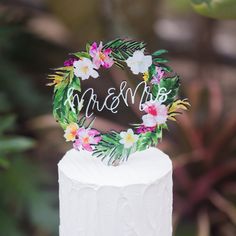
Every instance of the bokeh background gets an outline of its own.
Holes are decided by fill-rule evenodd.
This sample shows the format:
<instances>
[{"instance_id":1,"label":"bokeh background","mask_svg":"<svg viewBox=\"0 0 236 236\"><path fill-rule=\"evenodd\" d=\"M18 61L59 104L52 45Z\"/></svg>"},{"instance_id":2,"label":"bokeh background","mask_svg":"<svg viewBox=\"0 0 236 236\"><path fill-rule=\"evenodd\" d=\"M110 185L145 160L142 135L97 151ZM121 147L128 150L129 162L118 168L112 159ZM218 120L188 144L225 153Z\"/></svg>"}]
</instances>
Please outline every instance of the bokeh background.
<instances>
[{"instance_id":1,"label":"bokeh background","mask_svg":"<svg viewBox=\"0 0 236 236\"><path fill-rule=\"evenodd\" d=\"M52 108L51 104L52 88L44 86L48 82L46 78L50 68L61 66L68 53L84 49L85 43L102 40L106 41L118 37L129 37L147 42L149 51L162 48L169 50L170 65L182 76L182 96L188 97L192 105L190 111L179 117L178 123L169 122L170 133L165 133L163 142L158 146L172 157L174 168L174 236L236 236L236 113L235 109L236 91L236 19L236 0L230 0L148 0L8 0L0 2L0 236L58 236L58 200L57 163L63 155L71 146L65 143L63 133L51 115ZM96 126L102 130L125 127L131 114L136 114L132 109L128 114L116 119L108 114L100 114ZM119 84L121 80L128 79L125 74L112 69L107 76L113 85ZM98 90L102 99L106 90L103 85Z\"/></svg>"}]
</instances>

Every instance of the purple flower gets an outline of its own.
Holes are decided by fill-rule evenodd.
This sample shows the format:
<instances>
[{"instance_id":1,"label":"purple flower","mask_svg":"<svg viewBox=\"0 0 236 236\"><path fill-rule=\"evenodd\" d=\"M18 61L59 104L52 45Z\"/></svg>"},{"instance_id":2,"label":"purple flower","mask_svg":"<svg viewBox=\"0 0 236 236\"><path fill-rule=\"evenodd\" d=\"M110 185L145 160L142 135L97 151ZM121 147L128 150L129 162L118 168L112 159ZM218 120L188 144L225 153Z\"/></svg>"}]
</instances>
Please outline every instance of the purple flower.
<instances>
[{"instance_id":1,"label":"purple flower","mask_svg":"<svg viewBox=\"0 0 236 236\"><path fill-rule=\"evenodd\" d=\"M159 84L164 75L164 73L166 72L162 71L161 67L156 67L156 73L153 77L151 81L152 84Z\"/></svg>"},{"instance_id":2,"label":"purple flower","mask_svg":"<svg viewBox=\"0 0 236 236\"><path fill-rule=\"evenodd\" d=\"M141 126L137 128L136 133L141 134L142 133L151 132L155 131L156 127L157 126L150 127L146 127L143 125L141 125Z\"/></svg>"},{"instance_id":3,"label":"purple flower","mask_svg":"<svg viewBox=\"0 0 236 236\"><path fill-rule=\"evenodd\" d=\"M78 60L75 58L69 58L68 60L64 61L64 66L73 66L73 63Z\"/></svg>"}]
</instances>

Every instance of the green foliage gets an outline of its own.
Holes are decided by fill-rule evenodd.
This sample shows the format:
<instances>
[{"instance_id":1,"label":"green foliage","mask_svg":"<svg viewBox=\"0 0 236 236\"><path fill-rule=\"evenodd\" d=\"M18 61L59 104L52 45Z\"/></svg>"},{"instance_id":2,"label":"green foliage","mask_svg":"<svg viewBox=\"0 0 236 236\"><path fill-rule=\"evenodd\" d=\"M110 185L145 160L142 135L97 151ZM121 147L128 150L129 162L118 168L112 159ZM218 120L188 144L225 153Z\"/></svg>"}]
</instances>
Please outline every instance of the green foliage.
<instances>
[{"instance_id":1,"label":"green foliage","mask_svg":"<svg viewBox=\"0 0 236 236\"><path fill-rule=\"evenodd\" d=\"M22 226L26 224L31 228L39 228L42 230L53 233L56 229L58 224L57 216L58 212L53 207L56 196L53 193L40 189L42 186L51 182L50 177L43 173L41 169L26 158L24 152L34 147L35 142L30 138L17 135L15 130L16 126L16 115L9 113L10 108L7 97L0 93L1 110L0 108L0 171L0 220L1 224L0 231L1 235L12 236L20 236L29 235L30 233Z\"/></svg>"},{"instance_id":2,"label":"green foliage","mask_svg":"<svg viewBox=\"0 0 236 236\"><path fill-rule=\"evenodd\" d=\"M114 131L111 132L106 134L103 134L101 135L102 139L95 147L93 154L95 156L102 159L103 160L106 158L108 158L108 165L110 165L116 163L118 164L121 161L125 158L126 158L128 153L125 149L123 144L120 144L120 134Z\"/></svg>"},{"instance_id":3,"label":"green foliage","mask_svg":"<svg viewBox=\"0 0 236 236\"><path fill-rule=\"evenodd\" d=\"M156 129L155 132L149 132L143 133L139 135L139 138L137 142L137 150L140 151L144 150L152 146L156 146L158 143L161 138L162 140L162 132L163 128L167 128L167 127L163 125L159 125Z\"/></svg>"},{"instance_id":4,"label":"green foliage","mask_svg":"<svg viewBox=\"0 0 236 236\"><path fill-rule=\"evenodd\" d=\"M212 1L210 0L193 0L191 1L195 4L200 4L204 3L208 4Z\"/></svg>"},{"instance_id":5,"label":"green foliage","mask_svg":"<svg viewBox=\"0 0 236 236\"><path fill-rule=\"evenodd\" d=\"M146 149L152 146L157 146L158 142L162 137L162 130L167 128L167 126L165 125L160 125L156 128L155 132L148 132L140 134L137 141L133 146L129 148L125 148L123 144L120 143L120 138L121 140L120 134L114 131L102 135L102 139L95 147L95 151L94 149L93 155L104 160L104 159L108 159L108 165L117 165L121 162L127 160L130 154L134 153L136 151L141 151Z\"/></svg>"},{"instance_id":6,"label":"green foliage","mask_svg":"<svg viewBox=\"0 0 236 236\"><path fill-rule=\"evenodd\" d=\"M148 72L148 81L149 83L151 79L152 79L156 72L156 66L153 64L149 67Z\"/></svg>"},{"instance_id":7,"label":"green foliage","mask_svg":"<svg viewBox=\"0 0 236 236\"><path fill-rule=\"evenodd\" d=\"M152 89L152 93L155 98L157 96L160 89L161 88L165 88L167 92L168 91L172 90L171 91L168 95L168 97L164 104L167 105L173 102L175 99L177 97L180 84L179 81L180 79L178 75L176 75L172 77L167 77L161 80L159 84L157 84L153 85Z\"/></svg>"},{"instance_id":8,"label":"green foliage","mask_svg":"<svg viewBox=\"0 0 236 236\"><path fill-rule=\"evenodd\" d=\"M77 53L73 53L71 54L78 58L85 58L83 57L87 58L91 58L89 53L87 52L75 52Z\"/></svg>"},{"instance_id":9,"label":"green foliage","mask_svg":"<svg viewBox=\"0 0 236 236\"><path fill-rule=\"evenodd\" d=\"M193 8L196 12L202 15L213 18L218 19L236 19L236 7L235 0L191 0Z\"/></svg>"},{"instance_id":10,"label":"green foliage","mask_svg":"<svg viewBox=\"0 0 236 236\"><path fill-rule=\"evenodd\" d=\"M34 143L31 139L19 136L15 136L16 135L12 136L7 136L3 138L0 138L0 152L3 153L7 153L11 152L11 153L15 152L19 152L27 150L32 147L33 147Z\"/></svg>"},{"instance_id":11,"label":"green foliage","mask_svg":"<svg viewBox=\"0 0 236 236\"><path fill-rule=\"evenodd\" d=\"M153 57L158 57L163 54L168 53L168 50L163 49L159 49L161 50L158 50L153 53L152 54Z\"/></svg>"},{"instance_id":12,"label":"green foliage","mask_svg":"<svg viewBox=\"0 0 236 236\"><path fill-rule=\"evenodd\" d=\"M73 122L77 122L79 114L79 110L75 108L75 112L72 110L69 102L66 102L66 100L71 99L72 102L72 95L70 99L68 96L68 91L73 87L73 91L77 91L80 92L81 90L80 78L75 78L72 67L60 67L62 68L55 69L55 73L50 77L52 78L56 78L59 82L55 84L54 90L53 105L53 114L55 118L60 124L64 129L69 123Z\"/></svg>"},{"instance_id":13,"label":"green foliage","mask_svg":"<svg viewBox=\"0 0 236 236\"><path fill-rule=\"evenodd\" d=\"M141 50L145 48L145 43L131 40L117 39L114 40L109 42L104 45L103 49L107 49L108 48L112 49L112 51L111 55L114 60L116 65L122 68L124 68L124 65L120 62L124 62L128 57L132 56L135 51L137 50Z\"/></svg>"},{"instance_id":14,"label":"green foliage","mask_svg":"<svg viewBox=\"0 0 236 236\"><path fill-rule=\"evenodd\" d=\"M168 59L166 59L162 57L159 56L163 56L161 55L168 53L168 51L164 49L159 49L161 50L156 51L152 54L153 60L153 62L158 64L158 66L162 68L163 71L167 72L171 72L173 71L171 67L164 64L168 62Z\"/></svg>"},{"instance_id":15,"label":"green foliage","mask_svg":"<svg viewBox=\"0 0 236 236\"><path fill-rule=\"evenodd\" d=\"M0 116L0 135L3 134L4 131L11 130L13 128L14 128L16 117L15 115L11 114L7 114L3 116ZM0 100L1 102L1 97ZM4 100L3 103L4 105Z\"/></svg>"},{"instance_id":16,"label":"green foliage","mask_svg":"<svg viewBox=\"0 0 236 236\"><path fill-rule=\"evenodd\" d=\"M176 14L183 17L184 16L189 13L190 10L191 12L191 7L189 3L189 0L174 0L176 1L170 0L166 0L165 3L166 4L166 8L170 14L176 15Z\"/></svg>"},{"instance_id":17,"label":"green foliage","mask_svg":"<svg viewBox=\"0 0 236 236\"><path fill-rule=\"evenodd\" d=\"M166 63L169 61L167 59L160 57L159 56L163 54L169 52L167 50L161 49L163 50L159 50L155 52L152 54L153 58L153 61L157 63Z\"/></svg>"},{"instance_id":18,"label":"green foliage","mask_svg":"<svg viewBox=\"0 0 236 236\"><path fill-rule=\"evenodd\" d=\"M13 131L15 127L15 123L16 119L15 115L11 114L7 114L1 115L1 113L0 114L0 154L1 152L0 161L0 167L4 167L5 168L9 167L10 163L8 159L8 154L11 153L16 153L27 150L33 147L34 146L34 142L32 139L20 136L14 135L8 135L4 134L9 131ZM8 100L2 94L1 97L5 99L0 100L2 105L1 112L5 112L4 111L4 105L7 109L7 105L6 107L4 101Z\"/></svg>"},{"instance_id":19,"label":"green foliage","mask_svg":"<svg viewBox=\"0 0 236 236\"><path fill-rule=\"evenodd\" d=\"M47 191L39 190L39 186L50 181L49 177L44 174L42 176L41 170L36 166L29 162L26 158L19 154L15 154L14 158L11 159L11 166L5 171L0 171L0 189L1 193L0 200L0 216L1 222L5 222L3 229L1 223L1 234L14 236L17 235L26 235L26 232L20 229L22 220L29 222L35 227L43 228L46 231L53 232L58 224L57 219L57 211L52 207L55 199L56 195Z\"/></svg>"},{"instance_id":20,"label":"green foliage","mask_svg":"<svg viewBox=\"0 0 236 236\"><path fill-rule=\"evenodd\" d=\"M9 18L2 11L0 18L1 23L0 32L0 69L1 73L0 80L0 86L9 97L12 104L20 113L21 118L31 117L37 115L43 114L49 111L50 107L50 96L47 95L40 91L39 86L35 87L37 78L41 73L45 73L45 68L42 68L42 64L47 61L41 58L42 54L42 41L38 40L24 30L21 23L14 23L15 20L10 21L5 19ZM32 72L34 74L33 78L28 74ZM37 59L37 66L36 64Z\"/></svg>"}]
</instances>

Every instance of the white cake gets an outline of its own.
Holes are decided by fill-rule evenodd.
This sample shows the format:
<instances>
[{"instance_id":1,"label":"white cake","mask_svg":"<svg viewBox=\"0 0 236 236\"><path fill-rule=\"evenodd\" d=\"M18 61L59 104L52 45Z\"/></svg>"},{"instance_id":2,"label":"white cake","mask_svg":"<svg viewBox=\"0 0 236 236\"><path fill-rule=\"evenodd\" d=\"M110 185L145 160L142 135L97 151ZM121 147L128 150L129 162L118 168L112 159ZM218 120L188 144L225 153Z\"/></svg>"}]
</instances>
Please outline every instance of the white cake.
<instances>
[{"instance_id":1,"label":"white cake","mask_svg":"<svg viewBox=\"0 0 236 236\"><path fill-rule=\"evenodd\" d=\"M77 151L73 149L67 152L58 165L59 171L59 187L60 209L60 236L171 236L172 232L172 164L168 156L156 148L151 148L141 152L137 152L131 155L128 161L123 163L119 166L107 166L98 159L92 157L90 153L86 151Z\"/></svg>"}]
</instances>

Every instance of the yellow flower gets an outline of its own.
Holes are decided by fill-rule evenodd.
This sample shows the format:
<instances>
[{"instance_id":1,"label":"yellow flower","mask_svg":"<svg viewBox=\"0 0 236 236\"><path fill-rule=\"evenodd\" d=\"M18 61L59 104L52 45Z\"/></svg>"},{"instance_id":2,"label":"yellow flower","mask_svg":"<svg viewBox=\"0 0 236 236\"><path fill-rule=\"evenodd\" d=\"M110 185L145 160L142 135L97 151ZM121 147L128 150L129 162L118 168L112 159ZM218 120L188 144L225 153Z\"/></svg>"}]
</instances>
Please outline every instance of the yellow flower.
<instances>
[{"instance_id":1,"label":"yellow flower","mask_svg":"<svg viewBox=\"0 0 236 236\"><path fill-rule=\"evenodd\" d=\"M64 136L67 142L68 141L74 141L76 137L79 126L75 123L70 123L72 124L69 124L66 128Z\"/></svg>"},{"instance_id":2,"label":"yellow flower","mask_svg":"<svg viewBox=\"0 0 236 236\"><path fill-rule=\"evenodd\" d=\"M143 79L146 83L148 81L149 77L149 72L147 71L143 73Z\"/></svg>"}]
</instances>

